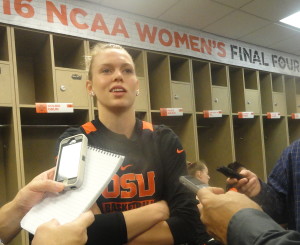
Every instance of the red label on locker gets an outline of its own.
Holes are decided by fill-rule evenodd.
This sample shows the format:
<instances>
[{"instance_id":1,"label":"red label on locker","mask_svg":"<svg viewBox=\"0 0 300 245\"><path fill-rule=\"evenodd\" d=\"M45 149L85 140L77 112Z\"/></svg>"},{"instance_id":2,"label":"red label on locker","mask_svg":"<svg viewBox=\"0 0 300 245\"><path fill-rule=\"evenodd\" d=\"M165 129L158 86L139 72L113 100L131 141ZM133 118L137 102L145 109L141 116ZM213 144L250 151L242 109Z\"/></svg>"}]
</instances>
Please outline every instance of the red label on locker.
<instances>
[{"instance_id":1,"label":"red label on locker","mask_svg":"<svg viewBox=\"0 0 300 245\"><path fill-rule=\"evenodd\" d=\"M72 103L36 103L36 113L72 113L74 112L74 108Z\"/></svg>"},{"instance_id":2,"label":"red label on locker","mask_svg":"<svg viewBox=\"0 0 300 245\"><path fill-rule=\"evenodd\" d=\"M203 112L204 118L217 118L222 117L222 111L220 110L204 110Z\"/></svg>"},{"instance_id":3,"label":"red label on locker","mask_svg":"<svg viewBox=\"0 0 300 245\"><path fill-rule=\"evenodd\" d=\"M291 116L292 119L300 119L300 113L292 113Z\"/></svg>"},{"instance_id":4,"label":"red label on locker","mask_svg":"<svg viewBox=\"0 0 300 245\"><path fill-rule=\"evenodd\" d=\"M238 112L238 118L241 118L245 119L248 118L246 119L250 118L254 118L254 112Z\"/></svg>"},{"instance_id":5,"label":"red label on locker","mask_svg":"<svg viewBox=\"0 0 300 245\"><path fill-rule=\"evenodd\" d=\"M279 119L281 117L280 112L267 112L267 118L270 119Z\"/></svg>"},{"instance_id":6,"label":"red label on locker","mask_svg":"<svg viewBox=\"0 0 300 245\"><path fill-rule=\"evenodd\" d=\"M160 112L161 116L183 116L183 109L181 108L160 108Z\"/></svg>"}]
</instances>

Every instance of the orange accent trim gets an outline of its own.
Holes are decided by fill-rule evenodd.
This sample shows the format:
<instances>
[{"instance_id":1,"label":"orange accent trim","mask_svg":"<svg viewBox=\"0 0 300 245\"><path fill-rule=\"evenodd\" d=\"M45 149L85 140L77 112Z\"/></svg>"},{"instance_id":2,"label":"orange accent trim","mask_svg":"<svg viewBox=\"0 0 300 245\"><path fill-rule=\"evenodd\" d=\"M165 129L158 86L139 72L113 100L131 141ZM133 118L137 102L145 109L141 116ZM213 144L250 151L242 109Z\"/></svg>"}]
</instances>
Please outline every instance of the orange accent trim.
<instances>
[{"instance_id":1,"label":"orange accent trim","mask_svg":"<svg viewBox=\"0 0 300 245\"><path fill-rule=\"evenodd\" d=\"M229 191L232 191L237 192L239 191L235 188L230 188Z\"/></svg>"},{"instance_id":2,"label":"orange accent trim","mask_svg":"<svg viewBox=\"0 0 300 245\"><path fill-rule=\"evenodd\" d=\"M97 130L95 126L90 122L88 122L84 124L83 123L82 127L86 133L86 134L90 134L90 133L95 131Z\"/></svg>"},{"instance_id":3,"label":"orange accent trim","mask_svg":"<svg viewBox=\"0 0 300 245\"><path fill-rule=\"evenodd\" d=\"M177 147L177 153L179 154L183 152L184 150L185 149L179 150Z\"/></svg>"},{"instance_id":4,"label":"orange accent trim","mask_svg":"<svg viewBox=\"0 0 300 245\"><path fill-rule=\"evenodd\" d=\"M153 129L153 125L151 123L144 121L142 121L143 125L143 130L148 129L151 131L155 131Z\"/></svg>"}]
</instances>

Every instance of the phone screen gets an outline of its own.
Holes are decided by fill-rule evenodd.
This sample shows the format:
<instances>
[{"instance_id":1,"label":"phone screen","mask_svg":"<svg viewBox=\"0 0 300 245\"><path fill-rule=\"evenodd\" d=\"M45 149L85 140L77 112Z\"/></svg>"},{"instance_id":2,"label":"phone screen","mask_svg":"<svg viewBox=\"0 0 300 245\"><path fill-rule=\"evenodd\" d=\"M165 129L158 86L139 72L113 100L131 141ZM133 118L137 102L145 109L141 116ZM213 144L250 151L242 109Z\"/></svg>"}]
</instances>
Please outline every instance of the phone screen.
<instances>
[{"instance_id":1,"label":"phone screen","mask_svg":"<svg viewBox=\"0 0 300 245\"><path fill-rule=\"evenodd\" d=\"M60 157L58 168L58 172L57 176L56 181L62 181L66 179L69 179L76 178L78 174L78 171L80 159L80 154L82 142L81 141L76 143L65 145L62 147Z\"/></svg>"}]
</instances>

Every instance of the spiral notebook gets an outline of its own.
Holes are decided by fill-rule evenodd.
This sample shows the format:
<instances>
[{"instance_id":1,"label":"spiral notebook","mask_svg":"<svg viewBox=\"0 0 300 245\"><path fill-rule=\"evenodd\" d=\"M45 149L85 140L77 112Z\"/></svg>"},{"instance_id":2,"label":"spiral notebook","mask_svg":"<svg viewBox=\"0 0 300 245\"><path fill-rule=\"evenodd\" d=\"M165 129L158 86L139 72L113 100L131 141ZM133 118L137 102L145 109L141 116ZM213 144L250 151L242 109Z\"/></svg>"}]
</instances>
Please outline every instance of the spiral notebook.
<instances>
[{"instance_id":1,"label":"spiral notebook","mask_svg":"<svg viewBox=\"0 0 300 245\"><path fill-rule=\"evenodd\" d=\"M38 226L53 219L57 219L60 224L64 224L72 221L78 217L82 213L88 210L96 201L111 180L112 177L120 167L125 157L123 156L106 151L94 148L89 146L87 151L85 172L84 175L84 179L81 187L75 190L72 190L57 194L53 194L48 196L41 202L34 206L24 217L21 221L21 227L31 233L34 234Z\"/></svg>"}]
</instances>

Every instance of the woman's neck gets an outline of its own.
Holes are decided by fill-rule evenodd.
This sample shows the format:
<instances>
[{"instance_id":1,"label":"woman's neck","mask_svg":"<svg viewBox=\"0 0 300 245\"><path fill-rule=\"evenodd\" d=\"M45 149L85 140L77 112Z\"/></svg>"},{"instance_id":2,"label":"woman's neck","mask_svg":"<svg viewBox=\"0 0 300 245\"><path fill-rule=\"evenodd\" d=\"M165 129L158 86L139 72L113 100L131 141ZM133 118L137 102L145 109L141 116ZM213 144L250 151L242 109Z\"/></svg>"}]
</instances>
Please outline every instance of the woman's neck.
<instances>
[{"instance_id":1,"label":"woman's neck","mask_svg":"<svg viewBox=\"0 0 300 245\"><path fill-rule=\"evenodd\" d=\"M133 132L136 120L135 116L135 112L133 108L129 110L121 112L119 111L114 112L110 110L108 110L104 108L98 108L98 112L99 112L98 116L99 120L103 123L103 125L113 132L116 133L124 135L128 138L130 138Z\"/></svg>"}]
</instances>

